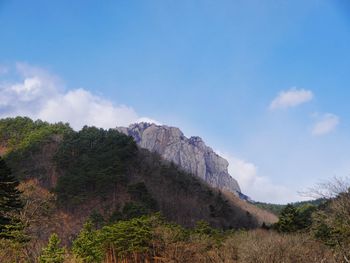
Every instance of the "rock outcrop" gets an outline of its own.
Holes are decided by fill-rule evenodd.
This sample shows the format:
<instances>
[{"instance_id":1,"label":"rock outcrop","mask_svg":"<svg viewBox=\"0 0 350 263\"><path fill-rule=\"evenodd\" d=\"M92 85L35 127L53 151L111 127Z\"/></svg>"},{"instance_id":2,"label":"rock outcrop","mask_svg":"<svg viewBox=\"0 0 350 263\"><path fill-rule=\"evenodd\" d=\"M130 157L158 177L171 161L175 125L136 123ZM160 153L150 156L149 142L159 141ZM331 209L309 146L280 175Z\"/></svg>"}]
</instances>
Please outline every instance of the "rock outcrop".
<instances>
[{"instance_id":1,"label":"rock outcrop","mask_svg":"<svg viewBox=\"0 0 350 263\"><path fill-rule=\"evenodd\" d=\"M160 154L165 159L173 162L181 167L185 170L201 178L211 185L220 189L229 191L235 193L237 196L241 191L237 182L228 172L228 162L223 158L214 152L210 147L206 146L202 139L199 137L194 137L186 138L179 128L146 123L138 123L129 126L128 128L122 127L118 127L117 130L134 138L138 145L141 147Z\"/></svg>"}]
</instances>

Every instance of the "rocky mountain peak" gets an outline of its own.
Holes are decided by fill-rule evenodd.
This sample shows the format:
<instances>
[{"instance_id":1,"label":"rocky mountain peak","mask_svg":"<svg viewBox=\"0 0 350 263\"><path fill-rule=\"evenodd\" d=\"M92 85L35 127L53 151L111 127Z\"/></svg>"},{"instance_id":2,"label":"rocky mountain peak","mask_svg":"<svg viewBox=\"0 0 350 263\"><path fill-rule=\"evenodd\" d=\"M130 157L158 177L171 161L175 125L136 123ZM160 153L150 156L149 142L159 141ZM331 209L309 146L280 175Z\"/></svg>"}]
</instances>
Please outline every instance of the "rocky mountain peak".
<instances>
[{"instance_id":1,"label":"rocky mountain peak","mask_svg":"<svg viewBox=\"0 0 350 263\"><path fill-rule=\"evenodd\" d=\"M200 137L196 136L193 136L189 138L188 141L190 144L195 146L198 147L202 148L204 150L210 150L208 149L212 150L212 149L205 145L204 141Z\"/></svg>"},{"instance_id":2,"label":"rocky mountain peak","mask_svg":"<svg viewBox=\"0 0 350 263\"><path fill-rule=\"evenodd\" d=\"M237 182L228 172L228 168L229 162L214 152L211 148L207 146L201 138L197 136L187 138L179 128L162 125L159 125L147 123L137 123L129 126L128 128L124 127L118 127L117 130L134 138L137 144L141 147L160 154L165 159L173 162L181 167L185 170L201 178L213 186L223 190L227 190L236 194L240 193L240 188Z\"/></svg>"}]
</instances>

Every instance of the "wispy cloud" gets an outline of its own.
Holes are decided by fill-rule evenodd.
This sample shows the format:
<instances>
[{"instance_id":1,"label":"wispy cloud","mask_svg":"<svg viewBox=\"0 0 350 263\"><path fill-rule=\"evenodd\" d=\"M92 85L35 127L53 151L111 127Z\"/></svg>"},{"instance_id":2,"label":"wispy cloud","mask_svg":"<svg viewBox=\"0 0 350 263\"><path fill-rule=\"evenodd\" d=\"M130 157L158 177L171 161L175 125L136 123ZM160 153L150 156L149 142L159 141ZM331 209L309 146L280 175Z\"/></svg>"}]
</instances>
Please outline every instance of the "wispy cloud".
<instances>
[{"instance_id":1,"label":"wispy cloud","mask_svg":"<svg viewBox=\"0 0 350 263\"><path fill-rule=\"evenodd\" d=\"M312 100L314 96L312 92L313 91L302 89L292 88L286 91L281 91L277 96L270 104L269 108L271 109L269 110L284 109L294 107Z\"/></svg>"},{"instance_id":2,"label":"wispy cloud","mask_svg":"<svg viewBox=\"0 0 350 263\"><path fill-rule=\"evenodd\" d=\"M66 90L60 79L52 74L40 68L33 67L26 64L17 64L16 69L20 77L18 81L14 83L0 83L0 117L21 116L27 116L37 120L37 118L51 122L69 122L73 128L79 129L85 125L92 125L104 128L109 128L119 126L126 126L132 123L143 121L158 123L150 118L139 116L133 108L125 105L116 105L107 99L98 96L83 88Z\"/></svg>"},{"instance_id":3,"label":"wispy cloud","mask_svg":"<svg viewBox=\"0 0 350 263\"><path fill-rule=\"evenodd\" d=\"M312 135L318 136L325 135L334 131L339 124L340 120L340 118L336 115L329 113L327 113L320 116L315 117L318 119L317 121L314 125L312 129Z\"/></svg>"},{"instance_id":4,"label":"wispy cloud","mask_svg":"<svg viewBox=\"0 0 350 263\"><path fill-rule=\"evenodd\" d=\"M291 202L303 199L298 194L285 186L273 183L269 178L258 175L258 167L253 163L237 157L231 154L223 153L218 150L218 154L225 158L229 163L228 169L231 176L237 180L240 186L243 193L248 195L254 200L258 201L286 203Z\"/></svg>"}]
</instances>

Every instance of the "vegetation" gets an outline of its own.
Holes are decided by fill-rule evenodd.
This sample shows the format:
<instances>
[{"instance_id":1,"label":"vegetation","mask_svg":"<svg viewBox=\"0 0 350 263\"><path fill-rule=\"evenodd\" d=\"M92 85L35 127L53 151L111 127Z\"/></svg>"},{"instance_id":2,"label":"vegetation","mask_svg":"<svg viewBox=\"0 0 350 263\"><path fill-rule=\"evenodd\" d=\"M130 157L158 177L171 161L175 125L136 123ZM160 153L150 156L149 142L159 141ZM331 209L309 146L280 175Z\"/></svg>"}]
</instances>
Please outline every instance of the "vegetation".
<instances>
[{"instance_id":1,"label":"vegetation","mask_svg":"<svg viewBox=\"0 0 350 263\"><path fill-rule=\"evenodd\" d=\"M279 217L279 221L274 226L278 231L286 233L296 232L297 231L308 230L312 224L312 216L313 212L317 210L317 207L309 204L306 204L302 206L296 207L290 204L288 204L281 212Z\"/></svg>"},{"instance_id":2,"label":"vegetation","mask_svg":"<svg viewBox=\"0 0 350 263\"><path fill-rule=\"evenodd\" d=\"M120 185L125 186L127 169L137 152L137 148L135 143L131 137L123 136L116 131L99 129L92 127L84 127L81 131L77 132L68 133L61 144L55 157L58 166L60 170L64 171L59 179L55 190L62 204L69 204L76 205L84 201L90 197L99 196L104 198Z\"/></svg>"},{"instance_id":3,"label":"vegetation","mask_svg":"<svg viewBox=\"0 0 350 263\"><path fill-rule=\"evenodd\" d=\"M350 240L350 198L349 183L339 180L326 185L326 191L317 191L328 194L313 203L302 203L277 206L258 204L278 211L279 220L275 225L258 228L258 221L254 214L240 208L226 194L212 188L197 178L183 171L171 163L166 162L157 155L138 148L132 138L113 130L105 130L92 127L85 127L76 133L66 124L51 124L26 118L0 119L0 153L4 156L0 161L0 262L68 262L72 263L93 262L230 262L254 263L295 262L349 262Z\"/></svg>"},{"instance_id":4,"label":"vegetation","mask_svg":"<svg viewBox=\"0 0 350 263\"><path fill-rule=\"evenodd\" d=\"M280 204L276 204L259 202L254 202L254 205L261 208L271 212L272 213L278 216L279 216L282 211L287 205ZM304 201L292 203L289 205L292 205L297 208L300 207L307 205L316 206L316 207L326 202L326 199L324 198L317 198L314 200Z\"/></svg>"},{"instance_id":5,"label":"vegetation","mask_svg":"<svg viewBox=\"0 0 350 263\"><path fill-rule=\"evenodd\" d=\"M257 219L216 190L211 188L204 182L180 169L174 164L164 161L156 154L138 148L132 138L120 133L114 129L106 130L90 127L85 127L76 133L66 123L50 124L40 121L32 121L27 118L2 119L0 127L0 145L6 149L4 157L18 179L23 180L37 180L39 185L55 193L60 208L77 218L85 219L91 215L98 224L136 217L159 211L169 220L188 226L194 226L196 221L203 219L209 222L211 226L221 227L226 229L239 227L250 228L257 226Z\"/></svg>"},{"instance_id":6,"label":"vegetation","mask_svg":"<svg viewBox=\"0 0 350 263\"><path fill-rule=\"evenodd\" d=\"M34 147L53 134L61 134L72 131L68 124L59 123L55 124L50 124L41 120L33 121L29 118L25 117L18 117L14 118L8 118L0 120L0 141L7 147L12 150L24 150L28 147Z\"/></svg>"},{"instance_id":7,"label":"vegetation","mask_svg":"<svg viewBox=\"0 0 350 263\"><path fill-rule=\"evenodd\" d=\"M127 262L242 262L270 262L323 262L336 262L332 253L326 246L304 234L283 235L264 230L252 231L234 231L224 232L211 228L206 222L199 222L194 229L186 229L176 225L167 223L158 215L152 215L115 223L93 231L90 222L86 224L74 243L73 250L76 259L86 262Z\"/></svg>"},{"instance_id":8,"label":"vegetation","mask_svg":"<svg viewBox=\"0 0 350 263\"><path fill-rule=\"evenodd\" d=\"M46 160L53 151L55 151L55 146L62 138L65 134L73 132L69 125L64 123L50 124L41 120L33 121L26 117L18 117L14 118L0 119L0 153L4 152L4 157L10 167L11 167L15 177L21 180L32 178L39 179L48 186L52 183L44 175L49 167L46 166Z\"/></svg>"},{"instance_id":9,"label":"vegetation","mask_svg":"<svg viewBox=\"0 0 350 263\"><path fill-rule=\"evenodd\" d=\"M327 199L327 202L320 206L318 210L313 213L312 218L313 223L312 226L312 232L316 238L322 241L329 246L346 262L350 262L350 178L340 179L335 177L332 182L325 183L320 185L317 190L317 193Z\"/></svg>"},{"instance_id":10,"label":"vegetation","mask_svg":"<svg viewBox=\"0 0 350 263\"><path fill-rule=\"evenodd\" d=\"M72 248L73 253L79 257L85 262L89 263L100 262L103 260L103 252L101 248L100 237L98 237L91 221L87 221L84 225L82 229L76 239L74 240Z\"/></svg>"},{"instance_id":11,"label":"vegetation","mask_svg":"<svg viewBox=\"0 0 350 263\"><path fill-rule=\"evenodd\" d=\"M61 242L57 235L55 233L51 235L51 236L46 247L43 248L42 253L39 257L38 259L39 263L63 263L64 261L65 249L60 247L60 242Z\"/></svg>"},{"instance_id":12,"label":"vegetation","mask_svg":"<svg viewBox=\"0 0 350 263\"><path fill-rule=\"evenodd\" d=\"M0 156L0 238L9 239L15 239L16 241L23 242L25 241L25 237L22 232L23 228L23 225L19 218L19 212L24 207L20 199L20 192L17 188L20 183L12 176L11 171L6 164L4 160Z\"/></svg>"},{"instance_id":13,"label":"vegetation","mask_svg":"<svg viewBox=\"0 0 350 263\"><path fill-rule=\"evenodd\" d=\"M225 230L212 228L206 221L197 221L195 228L185 228L179 225L170 223L163 217L158 214L148 215L130 219L120 219L112 223L104 222L102 227L95 224L88 220L74 239L72 245L68 245L67 249L62 249L58 236L54 234L49 238L49 242L35 245L35 240L40 239L41 232L29 231L36 222L27 220L31 222L27 227L28 231L32 238L30 242L20 244L11 240L0 239L0 262L38 262L58 262L69 262L73 263L90 262L231 262L253 263L288 262L346 262L348 250L348 240L344 238L348 232L347 222L339 219L340 214L347 199L349 195L343 194L317 209L312 215L312 226L307 228L301 228L303 210L290 205L281 215L279 225L292 215L294 219L289 225L293 231L287 228L281 228L278 232L274 230ZM38 203L45 204L46 208L38 211L42 219L41 223L44 225L46 212L54 214L51 210L52 199L51 195L42 192L35 182L27 182L18 186L24 191L21 195L25 206L22 210L28 214L33 209L38 209ZM55 225L64 222L61 217L53 216L49 222ZM326 226L329 231L321 232L319 222L323 223L321 229ZM37 191L42 197L42 202L38 201ZM319 217L321 212L323 221L315 221ZM298 228L292 224L297 224ZM46 228L42 226L42 231Z\"/></svg>"}]
</instances>

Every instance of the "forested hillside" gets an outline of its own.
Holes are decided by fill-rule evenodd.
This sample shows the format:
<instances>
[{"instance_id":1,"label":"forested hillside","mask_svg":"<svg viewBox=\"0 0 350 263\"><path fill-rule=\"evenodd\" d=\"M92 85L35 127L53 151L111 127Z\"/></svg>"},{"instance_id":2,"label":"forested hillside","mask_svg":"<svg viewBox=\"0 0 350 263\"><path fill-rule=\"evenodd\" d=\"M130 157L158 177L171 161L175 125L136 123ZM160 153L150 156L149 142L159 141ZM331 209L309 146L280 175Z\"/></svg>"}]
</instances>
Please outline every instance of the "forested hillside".
<instances>
[{"instance_id":1,"label":"forested hillside","mask_svg":"<svg viewBox=\"0 0 350 263\"><path fill-rule=\"evenodd\" d=\"M304 203L279 207L279 220L271 214L227 192L222 192L209 186L198 178L181 170L175 165L164 160L158 155L138 147L133 139L113 129L105 130L87 126L79 131L72 130L67 123L54 124L19 117L0 120L0 262L58 262L234 262L251 263L292 262L348 262L349 223L349 189L346 185L330 199L312 204Z\"/></svg>"},{"instance_id":2,"label":"forested hillside","mask_svg":"<svg viewBox=\"0 0 350 263\"><path fill-rule=\"evenodd\" d=\"M50 124L40 121L33 121L27 118L18 117L13 119L5 119L0 121L0 143L4 157L16 177L21 180L36 179L42 187L48 189L57 195L57 203L61 209L84 219L92 213L101 215L101 220L109 220L123 218L127 218L159 211L168 219L186 226L193 226L197 220L206 220L213 226L225 229L234 228L250 228L258 226L258 221L254 216L238 207L224 197L221 192L210 187L199 179L184 172L173 164L162 160L157 154L138 148L132 138L112 129L108 130L99 129L94 127L85 127L77 132L72 130L67 123Z\"/></svg>"},{"instance_id":3,"label":"forested hillside","mask_svg":"<svg viewBox=\"0 0 350 263\"><path fill-rule=\"evenodd\" d=\"M277 204L268 203L260 202L254 202L254 205L258 207L266 210L278 216L287 205ZM315 200L303 201L291 203L293 206L297 207L301 207L309 205L318 206L325 202L326 202L326 200L322 198L319 198Z\"/></svg>"}]
</instances>

